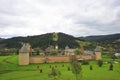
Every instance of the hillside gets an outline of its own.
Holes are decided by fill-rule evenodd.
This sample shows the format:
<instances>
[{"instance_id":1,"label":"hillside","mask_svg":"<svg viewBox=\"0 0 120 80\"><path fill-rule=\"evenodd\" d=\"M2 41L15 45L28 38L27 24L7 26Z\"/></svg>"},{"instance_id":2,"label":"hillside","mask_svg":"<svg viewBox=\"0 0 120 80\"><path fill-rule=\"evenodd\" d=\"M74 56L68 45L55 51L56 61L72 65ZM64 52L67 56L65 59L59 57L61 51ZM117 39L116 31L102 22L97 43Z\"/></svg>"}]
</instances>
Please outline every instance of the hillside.
<instances>
[{"instance_id":1,"label":"hillside","mask_svg":"<svg viewBox=\"0 0 120 80\"><path fill-rule=\"evenodd\" d=\"M109 42L107 43L119 42L120 40L120 33L117 34L105 35L94 36L80 37L79 38L79 39L83 39L87 41L94 42Z\"/></svg>"},{"instance_id":2,"label":"hillside","mask_svg":"<svg viewBox=\"0 0 120 80\"><path fill-rule=\"evenodd\" d=\"M70 35L62 33L58 33L57 36L58 34L58 40L56 41L53 40L53 33L48 33L46 34L38 35L34 36L20 37L15 37L7 39L2 40L0 43L0 45L3 45L4 43L5 47L10 48L20 48L21 47L21 43L26 42L26 43L30 43L33 48L39 47L43 49L47 48L49 45L53 45L57 44L60 48L65 48L66 44L67 45L72 48L79 47L79 44L75 41L77 40L81 40Z\"/></svg>"},{"instance_id":3,"label":"hillside","mask_svg":"<svg viewBox=\"0 0 120 80\"><path fill-rule=\"evenodd\" d=\"M89 42L93 44L92 45L95 43L97 45L101 46L101 48L105 51L109 51L111 49L115 51L116 52L120 52L120 48L119 50L120 46L120 34L112 34L110 35L106 35L94 36L80 37L78 38L80 39L84 39L84 40ZM92 47L90 45L86 47Z\"/></svg>"},{"instance_id":4,"label":"hillside","mask_svg":"<svg viewBox=\"0 0 120 80\"><path fill-rule=\"evenodd\" d=\"M5 40L2 38L0 38L0 41Z\"/></svg>"},{"instance_id":5,"label":"hillside","mask_svg":"<svg viewBox=\"0 0 120 80\"><path fill-rule=\"evenodd\" d=\"M60 47L58 48L66 48L64 47L68 45L71 48L76 48L80 46L79 44L82 44L80 45L84 46L85 49L89 49L92 50L96 47L96 43L100 46L105 48L109 47L107 46L110 45L114 48L116 49L116 48L120 47L120 34L105 35L95 36L81 37L77 38L67 34L61 33L49 33L45 34L32 36L22 37L15 37L7 39L1 39L0 42L0 48L20 48L22 45L22 43L31 43L29 44L33 47L31 48L36 48L38 47L42 49L46 49L49 45L51 45L55 46L56 44Z\"/></svg>"}]
</instances>

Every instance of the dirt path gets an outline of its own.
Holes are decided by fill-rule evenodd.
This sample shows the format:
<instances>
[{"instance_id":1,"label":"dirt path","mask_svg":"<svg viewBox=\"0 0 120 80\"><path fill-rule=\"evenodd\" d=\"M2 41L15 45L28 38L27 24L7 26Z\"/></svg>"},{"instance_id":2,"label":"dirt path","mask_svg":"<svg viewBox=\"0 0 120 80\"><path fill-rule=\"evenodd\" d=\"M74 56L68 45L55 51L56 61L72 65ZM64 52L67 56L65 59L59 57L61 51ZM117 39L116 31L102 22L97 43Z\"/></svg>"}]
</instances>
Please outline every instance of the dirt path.
<instances>
[{"instance_id":1,"label":"dirt path","mask_svg":"<svg viewBox=\"0 0 120 80\"><path fill-rule=\"evenodd\" d=\"M12 56L8 57L2 60L2 62L4 62L10 64L14 64L14 63L9 61L9 59L14 57L16 56Z\"/></svg>"}]
</instances>

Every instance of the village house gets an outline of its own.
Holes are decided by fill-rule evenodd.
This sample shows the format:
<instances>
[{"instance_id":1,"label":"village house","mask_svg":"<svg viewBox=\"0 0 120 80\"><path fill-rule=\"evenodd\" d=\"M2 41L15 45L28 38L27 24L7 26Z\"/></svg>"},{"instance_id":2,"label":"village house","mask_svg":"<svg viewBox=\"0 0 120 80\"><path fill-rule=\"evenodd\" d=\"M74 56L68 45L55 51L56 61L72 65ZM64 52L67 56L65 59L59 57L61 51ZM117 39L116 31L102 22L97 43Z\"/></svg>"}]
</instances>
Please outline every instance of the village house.
<instances>
[{"instance_id":1,"label":"village house","mask_svg":"<svg viewBox=\"0 0 120 80\"><path fill-rule=\"evenodd\" d=\"M115 57L120 57L120 53L115 53L115 55L114 53Z\"/></svg>"}]
</instances>

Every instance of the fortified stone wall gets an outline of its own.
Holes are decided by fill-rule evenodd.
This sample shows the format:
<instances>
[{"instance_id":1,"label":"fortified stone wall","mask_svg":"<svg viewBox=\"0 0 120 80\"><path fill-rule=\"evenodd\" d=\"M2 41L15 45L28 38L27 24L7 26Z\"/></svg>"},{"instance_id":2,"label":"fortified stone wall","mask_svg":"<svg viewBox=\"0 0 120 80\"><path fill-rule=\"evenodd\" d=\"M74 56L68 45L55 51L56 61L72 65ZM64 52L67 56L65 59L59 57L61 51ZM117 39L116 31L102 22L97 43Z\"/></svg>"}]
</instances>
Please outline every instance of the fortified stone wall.
<instances>
[{"instance_id":1,"label":"fortified stone wall","mask_svg":"<svg viewBox=\"0 0 120 80\"><path fill-rule=\"evenodd\" d=\"M43 63L48 62L48 63L61 62L70 62L70 56L49 56L45 57L33 56L34 57L30 57L30 63ZM93 55L82 55L80 56L76 56L78 60L79 59L95 59L95 56Z\"/></svg>"},{"instance_id":2,"label":"fortified stone wall","mask_svg":"<svg viewBox=\"0 0 120 80\"><path fill-rule=\"evenodd\" d=\"M60 62L69 62L70 61L69 56L50 56L44 57L40 57L36 56L38 57L30 57L30 63L42 63L49 62L47 63Z\"/></svg>"},{"instance_id":3,"label":"fortified stone wall","mask_svg":"<svg viewBox=\"0 0 120 80\"><path fill-rule=\"evenodd\" d=\"M40 57L36 56L38 57L30 57L29 61L31 62L29 63L44 63L45 62L45 58L44 57Z\"/></svg>"},{"instance_id":4,"label":"fortified stone wall","mask_svg":"<svg viewBox=\"0 0 120 80\"><path fill-rule=\"evenodd\" d=\"M76 56L78 60L79 59L95 59L95 55L83 55L79 56Z\"/></svg>"}]
</instances>

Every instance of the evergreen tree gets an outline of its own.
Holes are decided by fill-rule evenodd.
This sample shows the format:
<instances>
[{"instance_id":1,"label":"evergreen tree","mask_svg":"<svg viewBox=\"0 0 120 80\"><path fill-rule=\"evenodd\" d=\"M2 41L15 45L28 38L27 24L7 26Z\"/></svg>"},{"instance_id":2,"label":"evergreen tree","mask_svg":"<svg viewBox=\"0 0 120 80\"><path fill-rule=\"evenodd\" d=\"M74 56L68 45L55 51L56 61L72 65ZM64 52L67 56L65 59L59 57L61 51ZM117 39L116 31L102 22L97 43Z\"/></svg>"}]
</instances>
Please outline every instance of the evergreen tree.
<instances>
[{"instance_id":1,"label":"evergreen tree","mask_svg":"<svg viewBox=\"0 0 120 80\"><path fill-rule=\"evenodd\" d=\"M109 54L112 59L115 60L115 58L116 58L114 54L115 54L115 52L113 48L109 45L109 49L107 50L109 50Z\"/></svg>"},{"instance_id":2,"label":"evergreen tree","mask_svg":"<svg viewBox=\"0 0 120 80\"><path fill-rule=\"evenodd\" d=\"M80 49L80 53L83 54L84 54L84 49L82 45L80 46L81 48Z\"/></svg>"},{"instance_id":3,"label":"evergreen tree","mask_svg":"<svg viewBox=\"0 0 120 80\"><path fill-rule=\"evenodd\" d=\"M77 60L76 56L72 55L74 56L71 56L70 60L71 58L71 69L73 74L75 74L76 80L80 80L82 77L82 69L81 65L77 62Z\"/></svg>"},{"instance_id":4,"label":"evergreen tree","mask_svg":"<svg viewBox=\"0 0 120 80\"><path fill-rule=\"evenodd\" d=\"M61 72L56 69L57 68L52 67L52 71L51 71L50 75L54 77L54 80L58 80L60 78L61 74Z\"/></svg>"},{"instance_id":5,"label":"evergreen tree","mask_svg":"<svg viewBox=\"0 0 120 80\"><path fill-rule=\"evenodd\" d=\"M79 55L81 53L79 48L76 48L74 51L75 55Z\"/></svg>"}]
</instances>

